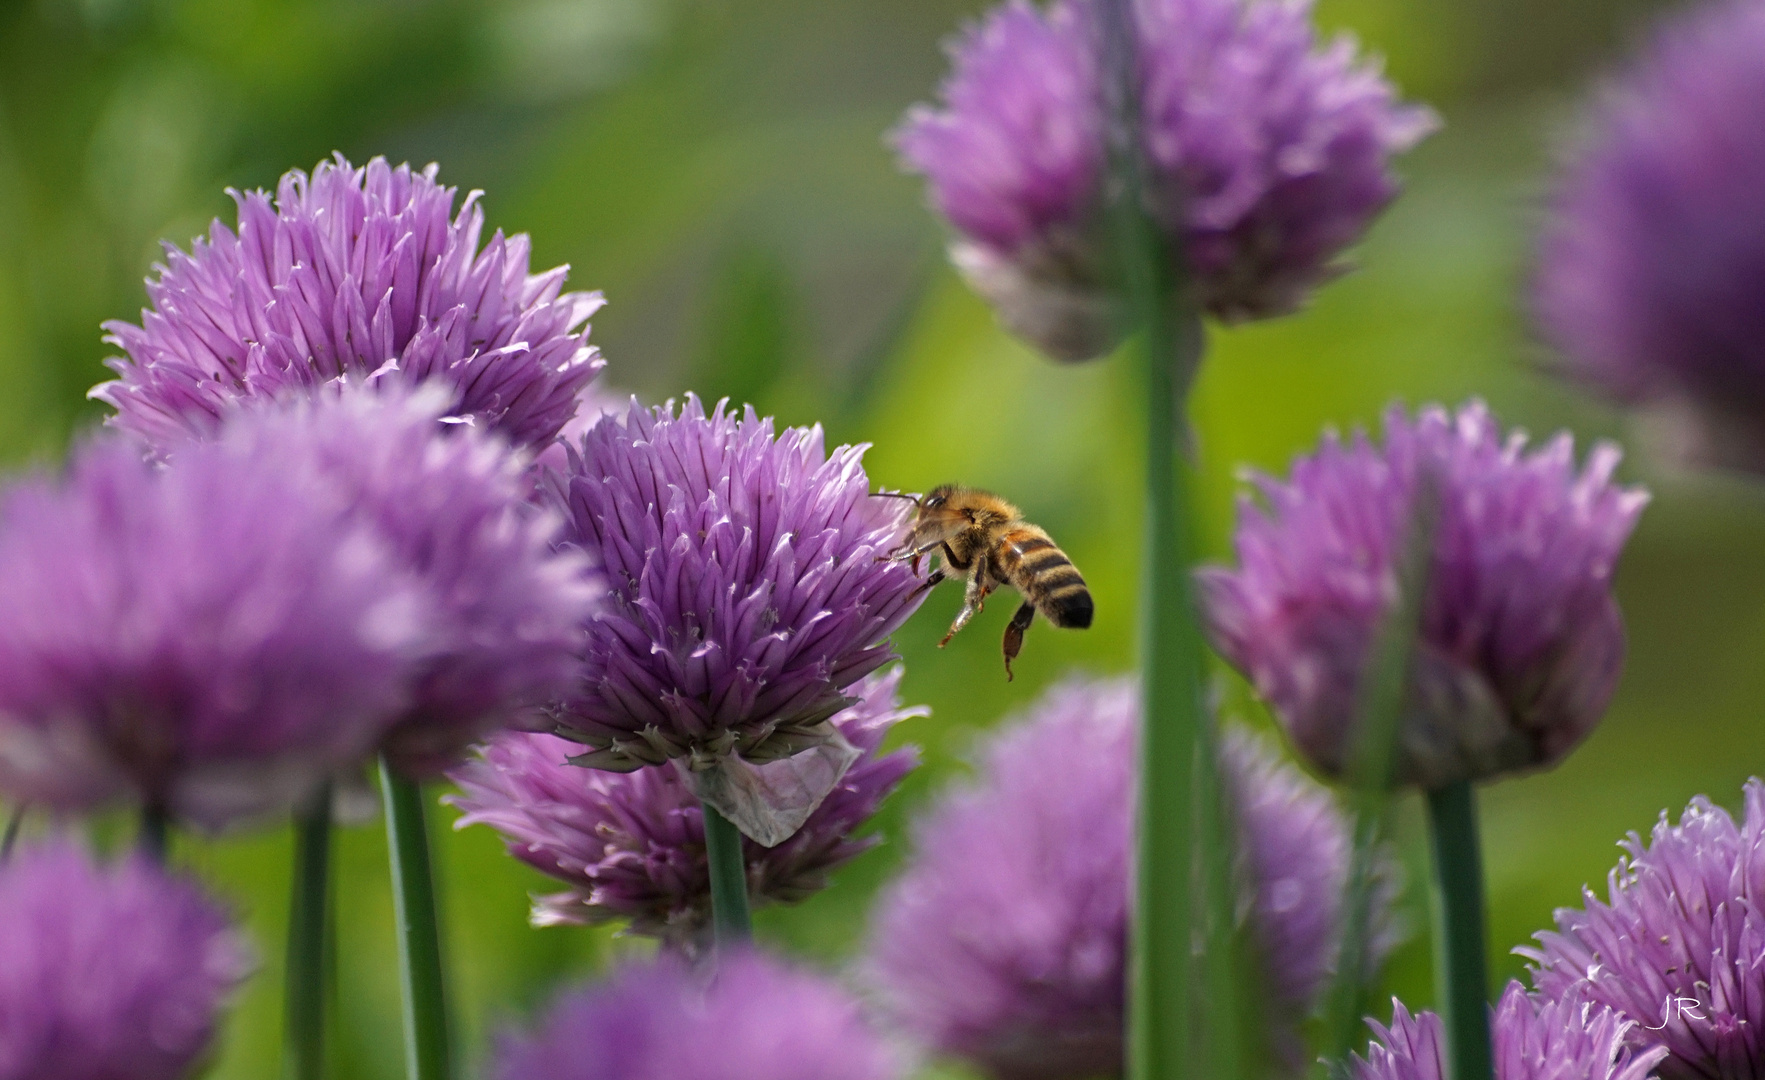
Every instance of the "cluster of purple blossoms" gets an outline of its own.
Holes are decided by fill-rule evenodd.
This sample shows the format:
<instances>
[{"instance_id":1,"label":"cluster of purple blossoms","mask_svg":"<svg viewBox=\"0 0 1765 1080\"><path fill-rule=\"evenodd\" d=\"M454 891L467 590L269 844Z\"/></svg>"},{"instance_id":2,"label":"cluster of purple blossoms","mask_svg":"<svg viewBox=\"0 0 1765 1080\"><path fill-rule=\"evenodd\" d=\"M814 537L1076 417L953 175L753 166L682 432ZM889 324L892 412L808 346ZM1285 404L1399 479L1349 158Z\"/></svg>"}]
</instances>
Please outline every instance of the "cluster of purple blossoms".
<instances>
[{"instance_id":1,"label":"cluster of purple blossoms","mask_svg":"<svg viewBox=\"0 0 1765 1080\"><path fill-rule=\"evenodd\" d=\"M212 432L231 404L244 399L302 393L333 379L438 382L449 388L448 414L500 432L515 446L538 450L550 442L576 411L578 394L602 367L585 322L603 303L598 293L561 293L567 267L529 275L527 237L497 234L480 250L483 213L473 192L455 215L455 189L439 186L434 165L419 173L376 158L360 169L340 157L305 174L295 169L283 177L274 199L266 192L237 193L238 232L216 221L188 254L168 246L167 263L147 285L153 308L143 312L142 326L113 321L105 326L128 355L109 362L119 377L91 392L118 410L111 422L157 446Z\"/></svg>"},{"instance_id":2,"label":"cluster of purple blossoms","mask_svg":"<svg viewBox=\"0 0 1765 1080\"><path fill-rule=\"evenodd\" d=\"M1599 444L1579 473L1567 433L1528 453L1522 434L1506 436L1480 402L1453 413L1431 406L1411 420L1398 408L1388 413L1383 448L1360 432L1347 444L1329 436L1315 455L1296 460L1289 481L1256 477L1265 506L1245 497L1235 540L1239 568L1208 568L1199 574L1208 627L1218 650L1253 682L1299 749L1323 772L1340 776L1348 763L1362 677L1381 621L1397 600L1406 536L1432 528L1420 629L1400 724L1397 779L1434 789L1454 781L1555 764L1599 722L1616 684L1624 651L1622 622L1611 589L1617 559L1648 497L1643 491L1613 484L1618 448ZM1416 522L1416 506L1434 505L1435 522Z\"/></svg>"},{"instance_id":3,"label":"cluster of purple blossoms","mask_svg":"<svg viewBox=\"0 0 1765 1080\"><path fill-rule=\"evenodd\" d=\"M573 677L583 622L596 602L579 555L550 549L555 522L523 507L520 466L494 436L444 427L436 395L353 392L236 411L213 440L176 446L164 464L148 464L128 441L97 441L78 451L64 481L29 480L8 493L0 539L0 787L17 799L73 811L130 798L211 830L288 807L319 782L382 747L403 767L419 769L449 762L473 739L560 694Z\"/></svg>"},{"instance_id":4,"label":"cluster of purple blossoms","mask_svg":"<svg viewBox=\"0 0 1765 1080\"><path fill-rule=\"evenodd\" d=\"M1356 57L1347 39L1318 50L1308 3L1279 0L1137 0L1133 7L1139 52L1138 91L1144 153L1154 173L1147 210L1183 249L1201 305L1218 319L1236 321L1290 313L1319 284L1341 271L1337 260L1398 191L1388 160L1426 135L1436 123L1428 109L1399 104L1390 85ZM1108 352L1124 329L1112 288L1105 214L1108 128L1100 30L1093 0L1057 0L1043 13L1025 0L1009 0L954 45L955 70L943 89L944 109L914 109L895 137L908 166L928 178L934 203L961 236L951 255L971 284L997 307L1006 326L1059 359L1084 360Z\"/></svg>"},{"instance_id":5,"label":"cluster of purple blossoms","mask_svg":"<svg viewBox=\"0 0 1765 1080\"><path fill-rule=\"evenodd\" d=\"M1753 0L1719 0L1675 17L1625 75L1610 86L1592 117L1590 138L1557 186L1552 216L1540 242L1534 293L1534 308L1544 334L1566 356L1570 372L1627 401L1650 401L1679 423L1688 455L1765 472L1765 257L1765 130L1754 120L1765 107L1765 8Z\"/></svg>"},{"instance_id":6,"label":"cluster of purple blossoms","mask_svg":"<svg viewBox=\"0 0 1765 1080\"><path fill-rule=\"evenodd\" d=\"M550 735L506 732L487 742L476 759L449 773L464 793L449 800L464 812L454 827L485 823L504 835L511 855L573 886L569 891L536 898L532 921L538 926L628 920L633 932L659 937L684 953L694 953L703 942L710 920L710 885L702 813L698 802L673 765L651 766L624 774L567 765L566 759L581 747ZM862 754L794 836L771 849L743 838L750 895L755 903L799 901L827 886L827 874L881 841L854 835L918 761L912 747L881 755L880 743L896 722L924 711L899 708L900 667L869 676L853 689L859 701L832 718L833 727Z\"/></svg>"},{"instance_id":7,"label":"cluster of purple blossoms","mask_svg":"<svg viewBox=\"0 0 1765 1080\"><path fill-rule=\"evenodd\" d=\"M1495 1080L1647 1080L1666 1052L1660 1049L1639 1049L1632 1046L1637 1024L1572 990L1554 999L1539 999L1511 982L1493 1011L1491 1029ZM1354 1058L1352 1073L1354 1080L1447 1080L1444 1028L1439 1016L1428 1011L1412 1016L1400 1002L1394 1002L1394 1017L1389 1027L1370 1021L1377 1039L1364 1059Z\"/></svg>"},{"instance_id":8,"label":"cluster of purple blossoms","mask_svg":"<svg viewBox=\"0 0 1765 1080\"><path fill-rule=\"evenodd\" d=\"M916 826L916 856L879 901L865 968L897 1023L932 1048L976 1062L1001 1080L1057 1080L1118 1074L1122 1067L1135 749L1139 714L1138 683L1131 679L1071 680L1052 689L1023 719L1009 723L983 752L976 785L947 794ZM1246 919L1265 960L1272 1050L1286 1058L1302 1059L1298 1031L1337 961L1339 916L1350 845L1347 822L1326 791L1276 759L1254 738L1234 732L1223 745L1222 768L1238 817ZM1374 954L1387 947L1384 889L1379 891Z\"/></svg>"},{"instance_id":9,"label":"cluster of purple blossoms","mask_svg":"<svg viewBox=\"0 0 1765 1080\"><path fill-rule=\"evenodd\" d=\"M489 1074L499 1080L897 1080L906 1074L905 1064L866 1023L855 998L821 977L790 969L756 952L724 955L709 986L685 964L665 956L652 965L627 967L610 981L562 997L531 1036L505 1038Z\"/></svg>"},{"instance_id":10,"label":"cluster of purple blossoms","mask_svg":"<svg viewBox=\"0 0 1765 1080\"><path fill-rule=\"evenodd\" d=\"M129 798L209 828L288 807L316 782L369 753L387 718L408 705L408 671L432 653L430 600L372 527L351 517L329 479L305 454L243 455L213 444L183 450L175 468L155 469L127 444L111 440L79 448L64 481L28 480L7 493L0 536L0 787L17 800L74 812Z\"/></svg>"},{"instance_id":11,"label":"cluster of purple blossoms","mask_svg":"<svg viewBox=\"0 0 1765 1080\"><path fill-rule=\"evenodd\" d=\"M311 460L355 514L373 525L402 565L423 587L431 610L425 629L432 642L431 656L413 676L411 700L382 740L382 749L402 772L431 776L457 761L472 741L503 726L546 727L543 707L568 691L576 675L584 630L605 589L579 552L553 550L562 521L526 504L531 487L520 460L497 435L440 423L447 401L428 389L370 392L342 387L313 398L245 409L223 426L218 443L241 460Z\"/></svg>"},{"instance_id":12,"label":"cluster of purple blossoms","mask_svg":"<svg viewBox=\"0 0 1765 1080\"><path fill-rule=\"evenodd\" d=\"M75 846L54 842L18 852L0 868L0 1056L0 1080L180 1080L191 1075L212 1044L219 1007L253 966L250 952L224 912L191 883L173 878L138 856L101 868Z\"/></svg>"},{"instance_id":13,"label":"cluster of purple blossoms","mask_svg":"<svg viewBox=\"0 0 1765 1080\"><path fill-rule=\"evenodd\" d=\"M1531 979L1540 992L1556 997L1574 992L1635 1022L1632 1038L1637 1044L1665 1048L1658 1070L1663 1080L1749 1080L1760 1075L1765 1055L1765 785L1756 779L1746 785L1744 822L1738 826L1728 813L1699 796L1673 826L1663 812L1647 846L1634 832L1624 845L1628 854L1609 876L1606 902L1586 890L1583 909L1558 909L1555 932L1537 933L1538 948L1519 950L1532 961Z\"/></svg>"},{"instance_id":14,"label":"cluster of purple blossoms","mask_svg":"<svg viewBox=\"0 0 1765 1080\"><path fill-rule=\"evenodd\" d=\"M828 719L854 702L845 690L892 657L886 639L917 607L924 595L907 565L879 560L899 541L909 503L872 496L858 446L825 453L820 427L775 433L771 419L706 409L690 395L682 407L639 408L593 426L570 452L568 471L548 477L548 491L567 519L566 541L588 552L602 567L611 589L607 609L590 624L583 677L557 713L558 733L592 748L575 760L604 769L629 770L682 757L697 770L735 754L755 764L785 758L832 738Z\"/></svg>"}]
</instances>

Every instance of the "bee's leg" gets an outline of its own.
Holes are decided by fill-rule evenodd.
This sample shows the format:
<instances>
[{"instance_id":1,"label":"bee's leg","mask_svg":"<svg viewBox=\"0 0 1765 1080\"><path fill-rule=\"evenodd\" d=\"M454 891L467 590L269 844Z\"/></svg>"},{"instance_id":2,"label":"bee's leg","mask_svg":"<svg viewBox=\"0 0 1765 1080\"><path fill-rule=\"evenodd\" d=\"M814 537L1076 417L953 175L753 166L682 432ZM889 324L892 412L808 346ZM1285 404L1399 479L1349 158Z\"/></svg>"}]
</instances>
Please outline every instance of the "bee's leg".
<instances>
[{"instance_id":1,"label":"bee's leg","mask_svg":"<svg viewBox=\"0 0 1765 1080\"><path fill-rule=\"evenodd\" d=\"M985 584L984 561L968 581L963 605L947 633L939 643L940 648L944 647L966 624L971 618L983 608L987 589Z\"/></svg>"},{"instance_id":2,"label":"bee's leg","mask_svg":"<svg viewBox=\"0 0 1765 1080\"><path fill-rule=\"evenodd\" d=\"M1036 613L1036 609L1032 603L1025 601L1016 612L1004 632L1003 645L1004 663L1008 681L1013 680L1012 662L1020 653L1024 634L1031 624Z\"/></svg>"},{"instance_id":3,"label":"bee's leg","mask_svg":"<svg viewBox=\"0 0 1765 1080\"><path fill-rule=\"evenodd\" d=\"M938 549L941 542L934 542L916 547L910 544L904 544L900 547L884 555L876 557L878 562L888 562L911 561L913 570L917 575L920 559L927 554Z\"/></svg>"},{"instance_id":4,"label":"bee's leg","mask_svg":"<svg viewBox=\"0 0 1765 1080\"><path fill-rule=\"evenodd\" d=\"M946 575L942 569L932 571L921 584L917 587L912 595L927 592L946 579Z\"/></svg>"},{"instance_id":5,"label":"bee's leg","mask_svg":"<svg viewBox=\"0 0 1765 1080\"><path fill-rule=\"evenodd\" d=\"M960 571L969 571L973 561L972 557L967 561L959 560L947 540L941 545L944 559L950 567Z\"/></svg>"}]
</instances>

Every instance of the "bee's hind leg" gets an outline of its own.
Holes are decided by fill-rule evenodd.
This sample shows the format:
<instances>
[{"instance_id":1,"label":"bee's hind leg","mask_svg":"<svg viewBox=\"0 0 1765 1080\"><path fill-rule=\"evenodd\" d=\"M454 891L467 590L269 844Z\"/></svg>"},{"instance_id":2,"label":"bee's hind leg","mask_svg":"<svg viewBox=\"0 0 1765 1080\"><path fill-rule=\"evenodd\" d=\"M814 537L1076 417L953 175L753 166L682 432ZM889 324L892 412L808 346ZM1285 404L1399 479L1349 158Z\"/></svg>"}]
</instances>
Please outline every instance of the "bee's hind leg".
<instances>
[{"instance_id":1,"label":"bee's hind leg","mask_svg":"<svg viewBox=\"0 0 1765 1080\"><path fill-rule=\"evenodd\" d=\"M984 564L978 567L969 581L962 607L945 636L938 644L941 649L962 629L973 616L984 608L984 602L989 590L985 583Z\"/></svg>"},{"instance_id":2,"label":"bee's hind leg","mask_svg":"<svg viewBox=\"0 0 1765 1080\"><path fill-rule=\"evenodd\" d=\"M1031 624L1036 613L1036 609L1032 603L1025 601L1019 608L1008 625L1004 633L1003 644L1004 663L1008 681L1013 680L1012 662L1020 653L1025 632Z\"/></svg>"}]
</instances>

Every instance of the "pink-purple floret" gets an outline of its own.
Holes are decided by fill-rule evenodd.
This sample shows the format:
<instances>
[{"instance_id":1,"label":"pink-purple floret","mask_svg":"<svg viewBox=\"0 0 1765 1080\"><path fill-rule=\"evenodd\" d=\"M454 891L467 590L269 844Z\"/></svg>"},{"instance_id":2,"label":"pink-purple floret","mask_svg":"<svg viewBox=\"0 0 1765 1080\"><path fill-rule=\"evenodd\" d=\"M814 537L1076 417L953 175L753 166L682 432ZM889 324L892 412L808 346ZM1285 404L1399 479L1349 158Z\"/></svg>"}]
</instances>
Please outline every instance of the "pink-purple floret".
<instances>
[{"instance_id":1,"label":"pink-purple floret","mask_svg":"<svg viewBox=\"0 0 1765 1080\"><path fill-rule=\"evenodd\" d=\"M1528 993L1520 983L1511 981L1491 1014L1494 1080L1647 1080L1666 1051L1633 1046L1636 1024L1577 989L1546 997ZM1353 1058L1351 1073L1354 1080L1447 1080L1444 1028L1438 1015L1429 1011L1413 1014L1396 1001L1390 1027L1369 1020L1376 1039L1365 1058Z\"/></svg>"},{"instance_id":2,"label":"pink-purple floret","mask_svg":"<svg viewBox=\"0 0 1765 1080\"><path fill-rule=\"evenodd\" d=\"M977 780L943 796L914 828L915 854L899 878L886 888L875 910L865 970L895 1021L932 1049L974 1062L999 1080L1069 1080L1121 1073L1122 1066L1138 682L1130 679L1066 680L990 741L979 759ZM1336 963L1337 927L1349 842L1346 821L1328 794L1249 736L1234 732L1223 745L1222 772L1238 806L1253 931L1264 948L1273 1053L1304 1066L1298 1027ZM1386 908L1392 890L1379 889L1375 954L1388 947Z\"/></svg>"},{"instance_id":3,"label":"pink-purple floret","mask_svg":"<svg viewBox=\"0 0 1765 1080\"><path fill-rule=\"evenodd\" d=\"M480 251L483 212L473 192L454 214L455 189L438 185L434 165L419 172L377 158L357 169L340 156L307 174L290 170L275 192L232 193L239 209L237 233L217 220L188 253L167 245L166 262L146 284L150 302L139 325L114 320L105 327L126 355L107 362L119 377L91 391L118 410L110 422L156 446L211 432L231 402L303 392L333 379L441 382L450 390L449 413L501 433L512 444L537 450L548 444L575 412L577 395L604 365L588 338L588 318L603 304L599 293L562 292L567 266L530 275L528 238L495 233Z\"/></svg>"},{"instance_id":4,"label":"pink-purple floret","mask_svg":"<svg viewBox=\"0 0 1765 1080\"><path fill-rule=\"evenodd\" d=\"M568 472L548 477L548 489L567 520L566 538L601 564L611 590L606 610L590 624L583 678L556 715L560 734L588 745L589 764L626 770L683 756L697 766L734 752L756 763L788 756L827 739L826 719L851 703L848 688L892 657L887 638L923 601L914 573L903 563L880 560L902 537L910 502L873 496L856 446L824 452L821 428L791 428L776 436L771 419L704 407L690 396L681 407L639 408L595 425L572 451Z\"/></svg>"},{"instance_id":5,"label":"pink-purple floret","mask_svg":"<svg viewBox=\"0 0 1765 1080\"><path fill-rule=\"evenodd\" d=\"M1542 331L1566 358L1568 370L1624 400L1674 400L1690 404L1711 429L1704 436L1716 457L1757 470L1765 465L1765 264L1765 128L1755 121L1765 106L1765 7L1751 0L1719 0L1674 17L1624 74L1609 85L1593 111L1590 137L1558 183L1539 248L1533 303Z\"/></svg>"},{"instance_id":6,"label":"pink-purple floret","mask_svg":"<svg viewBox=\"0 0 1765 1080\"><path fill-rule=\"evenodd\" d=\"M626 967L607 980L563 995L530 1033L504 1036L487 1075L503 1080L898 1080L906 1074L905 1062L866 1021L856 998L827 978L791 968L758 952L736 952L721 956L712 980L671 957Z\"/></svg>"},{"instance_id":7,"label":"pink-purple floret","mask_svg":"<svg viewBox=\"0 0 1765 1080\"><path fill-rule=\"evenodd\" d=\"M186 1080L211 1048L221 1006L254 964L249 949L225 912L192 882L168 875L138 855L102 867L70 842L54 841L21 849L0 871L0 1038L0 1080Z\"/></svg>"},{"instance_id":8,"label":"pink-purple floret","mask_svg":"<svg viewBox=\"0 0 1765 1080\"><path fill-rule=\"evenodd\" d=\"M1238 567L1207 567L1199 576L1210 634L1223 655L1250 678L1299 747L1322 770L1339 775L1347 766L1349 731L1375 632L1398 592L1399 550L1410 533L1419 478L1427 476L1437 507L1420 633L1400 738L1399 778L1431 787L1468 777L1554 764L1594 729L1616 687L1625 640L1612 586L1617 560L1648 496L1612 482L1620 452L1610 444L1598 444L1579 470L1566 433L1531 451L1519 433L1507 437L1480 402L1453 413L1431 406L1412 419L1396 407L1387 414L1383 448L1358 431L1348 443L1328 436L1315 454L1296 459L1289 480L1254 476L1260 500L1243 498L1235 540Z\"/></svg>"},{"instance_id":9,"label":"pink-purple floret","mask_svg":"<svg viewBox=\"0 0 1765 1080\"><path fill-rule=\"evenodd\" d=\"M190 446L171 469L155 469L129 444L110 440L77 449L65 480L27 479L7 493L0 542L0 783L11 797L73 813L124 800L140 800L212 829L285 808L312 784L369 753L389 717L409 704L409 671L432 654L432 600L375 529L357 517L313 454L241 455L234 444Z\"/></svg>"},{"instance_id":10,"label":"pink-purple floret","mask_svg":"<svg viewBox=\"0 0 1765 1080\"><path fill-rule=\"evenodd\" d=\"M700 805L672 763L619 773L566 764L583 747L552 735L503 732L488 742L474 759L449 773L463 793L448 800L464 812L454 827L485 823L502 834L511 854L572 887L568 891L535 898L534 923L548 925L627 920L633 932L659 937L688 953L700 946L711 915L709 874ZM827 886L827 874L882 841L878 835L855 835L918 761L912 747L880 754L881 740L898 721L923 712L899 707L900 666L869 676L852 690L859 700L832 719L835 729L863 754L793 837L770 849L743 838L752 902L796 902Z\"/></svg>"},{"instance_id":11,"label":"pink-purple floret","mask_svg":"<svg viewBox=\"0 0 1765 1080\"><path fill-rule=\"evenodd\" d=\"M504 726L548 727L544 708L574 685L587 623L601 602L605 584L579 551L555 548L562 519L528 504L531 481L500 436L468 427L440 423L445 397L428 388L412 392L396 386L377 392L345 387L312 398L240 410L219 436L243 457L315 460L356 514L372 524L428 595L433 655L412 674L411 700L386 733L381 747L397 768L412 775L432 776L456 762L476 739Z\"/></svg>"},{"instance_id":12,"label":"pink-purple floret","mask_svg":"<svg viewBox=\"0 0 1765 1080\"><path fill-rule=\"evenodd\" d=\"M1584 889L1583 906L1555 912L1556 930L1537 933L1538 947L1518 950L1532 961L1532 982L1543 994L1560 995L1573 991L1636 1022L1629 1039L1640 1047L1664 1047L1670 1054L1658 1065L1662 1080L1748 1080L1765 1075L1765 1000L1758 991L1765 964L1765 785L1755 778L1746 785L1743 822L1701 796L1693 800L1675 825L1663 813L1647 843L1634 832L1622 845L1627 854L1609 875L1606 899Z\"/></svg>"},{"instance_id":13,"label":"pink-purple floret","mask_svg":"<svg viewBox=\"0 0 1765 1080\"><path fill-rule=\"evenodd\" d=\"M1314 287L1341 271L1337 259L1398 192L1388 160L1433 130L1435 117L1425 108L1401 104L1375 67L1359 62L1347 38L1318 49L1308 3L1279 0L1140 0L1136 5L1144 149L1154 173L1148 208L1182 246L1205 309L1227 322L1283 314L1298 307ZM944 106L910 111L895 140L909 168L927 176L933 201L961 235L1005 259L1054 252L1066 270L1104 265L1107 241L1102 226L1109 121L1099 76L1101 36L1088 0L1058 0L1042 12L1024 0L1011 0L969 30L952 48L955 67L943 90Z\"/></svg>"}]
</instances>

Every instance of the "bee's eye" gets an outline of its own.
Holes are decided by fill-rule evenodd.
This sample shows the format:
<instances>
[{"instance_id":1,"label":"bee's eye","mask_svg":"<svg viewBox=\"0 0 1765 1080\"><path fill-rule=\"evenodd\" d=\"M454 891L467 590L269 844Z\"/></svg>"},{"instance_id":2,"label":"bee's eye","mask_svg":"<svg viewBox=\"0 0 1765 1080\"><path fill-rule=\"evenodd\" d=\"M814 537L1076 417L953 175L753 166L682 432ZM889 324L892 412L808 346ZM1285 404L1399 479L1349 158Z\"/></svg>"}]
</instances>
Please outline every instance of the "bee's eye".
<instances>
[{"instance_id":1,"label":"bee's eye","mask_svg":"<svg viewBox=\"0 0 1765 1080\"><path fill-rule=\"evenodd\" d=\"M924 508L931 509L942 506L946 500L944 496L932 496L925 501Z\"/></svg>"}]
</instances>

